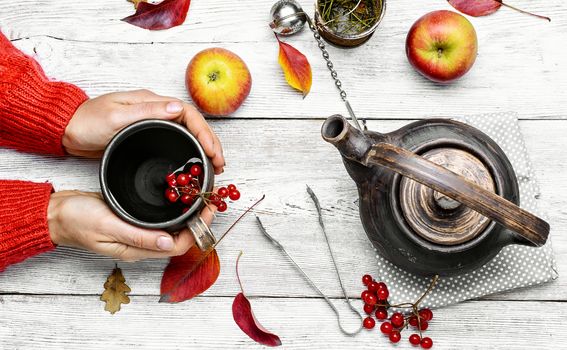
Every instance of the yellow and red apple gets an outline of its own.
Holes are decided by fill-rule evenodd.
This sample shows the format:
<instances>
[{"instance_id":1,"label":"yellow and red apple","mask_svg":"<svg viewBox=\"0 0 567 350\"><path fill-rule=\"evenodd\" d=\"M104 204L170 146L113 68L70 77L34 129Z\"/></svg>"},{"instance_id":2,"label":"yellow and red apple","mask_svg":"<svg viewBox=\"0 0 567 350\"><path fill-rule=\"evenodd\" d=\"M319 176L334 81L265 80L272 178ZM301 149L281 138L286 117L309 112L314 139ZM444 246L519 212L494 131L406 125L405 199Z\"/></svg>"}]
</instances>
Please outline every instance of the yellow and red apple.
<instances>
[{"instance_id":1,"label":"yellow and red apple","mask_svg":"<svg viewBox=\"0 0 567 350\"><path fill-rule=\"evenodd\" d=\"M248 67L240 57L231 51L221 48L209 48L198 53L193 57L188 66L186 72L186 87L192 99L198 108L205 113L210 115L223 116L231 114L239 108L250 93L252 80Z\"/></svg>"},{"instance_id":2,"label":"yellow and red apple","mask_svg":"<svg viewBox=\"0 0 567 350\"><path fill-rule=\"evenodd\" d=\"M463 16L455 12L444 10L431 12L418 19L413 25L408 33L406 40L406 54L411 65L424 76L436 82L447 83L459 78L469 71L476 59L478 46L476 32L472 24Z\"/></svg>"}]
</instances>

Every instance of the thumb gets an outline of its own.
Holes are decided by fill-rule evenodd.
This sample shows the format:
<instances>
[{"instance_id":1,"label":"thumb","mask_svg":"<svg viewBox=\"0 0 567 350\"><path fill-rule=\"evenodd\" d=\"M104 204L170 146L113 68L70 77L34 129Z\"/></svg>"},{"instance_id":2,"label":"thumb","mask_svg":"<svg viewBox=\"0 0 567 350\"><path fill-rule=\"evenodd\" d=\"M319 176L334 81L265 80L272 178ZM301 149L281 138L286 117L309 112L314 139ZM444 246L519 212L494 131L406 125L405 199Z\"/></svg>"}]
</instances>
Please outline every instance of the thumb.
<instances>
[{"instance_id":1,"label":"thumb","mask_svg":"<svg viewBox=\"0 0 567 350\"><path fill-rule=\"evenodd\" d=\"M124 123L129 124L146 119L161 119L170 120L180 116L183 111L183 103L178 100L173 100L171 101L157 101L145 102L128 105L123 106L124 118Z\"/></svg>"},{"instance_id":2,"label":"thumb","mask_svg":"<svg viewBox=\"0 0 567 350\"><path fill-rule=\"evenodd\" d=\"M204 222L209 226L211 225L215 217L217 211L217 207L212 204L208 204L201 210L200 215Z\"/></svg>"}]
</instances>

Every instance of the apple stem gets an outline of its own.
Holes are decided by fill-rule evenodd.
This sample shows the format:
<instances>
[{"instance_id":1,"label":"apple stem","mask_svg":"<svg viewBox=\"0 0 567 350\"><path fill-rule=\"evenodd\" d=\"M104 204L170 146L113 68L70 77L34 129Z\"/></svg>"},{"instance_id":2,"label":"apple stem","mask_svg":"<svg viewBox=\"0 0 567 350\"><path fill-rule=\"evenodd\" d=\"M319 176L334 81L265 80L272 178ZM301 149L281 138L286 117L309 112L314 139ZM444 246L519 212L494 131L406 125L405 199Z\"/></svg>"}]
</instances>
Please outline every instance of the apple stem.
<instances>
[{"instance_id":1,"label":"apple stem","mask_svg":"<svg viewBox=\"0 0 567 350\"><path fill-rule=\"evenodd\" d=\"M521 13L525 14L542 19L544 19L550 22L551 22L551 18L549 17L536 14L522 10L513 6L509 5L505 3L500 0L495 0L493 1L499 2L504 6L514 10Z\"/></svg>"},{"instance_id":2,"label":"apple stem","mask_svg":"<svg viewBox=\"0 0 567 350\"><path fill-rule=\"evenodd\" d=\"M216 71L217 72L213 72L208 75L209 79L209 83L212 82L216 81L216 80L220 74L220 72Z\"/></svg>"}]
</instances>

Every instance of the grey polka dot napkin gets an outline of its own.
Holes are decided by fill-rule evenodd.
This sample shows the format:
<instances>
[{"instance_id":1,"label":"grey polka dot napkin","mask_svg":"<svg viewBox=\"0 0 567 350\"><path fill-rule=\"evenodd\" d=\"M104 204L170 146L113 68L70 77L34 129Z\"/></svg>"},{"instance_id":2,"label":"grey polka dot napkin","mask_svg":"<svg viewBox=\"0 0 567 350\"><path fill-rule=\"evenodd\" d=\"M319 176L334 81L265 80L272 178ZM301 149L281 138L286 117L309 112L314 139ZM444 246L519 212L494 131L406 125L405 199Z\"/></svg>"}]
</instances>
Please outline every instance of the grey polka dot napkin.
<instances>
[{"instance_id":1,"label":"grey polka dot napkin","mask_svg":"<svg viewBox=\"0 0 567 350\"><path fill-rule=\"evenodd\" d=\"M454 277L441 278L434 289L424 300L421 305L434 308L444 306L462 301L508 290L547 282L558 277L550 239L547 244L540 248L515 245L507 246L490 262L479 269L467 274ZM455 119L478 128L495 140L504 151L512 163L519 183L521 207L543 218L546 218L537 208L539 190L515 113L495 113L459 118ZM376 258L381 276L375 276L386 282L389 287L391 298L390 302L395 303L411 300L416 300L428 287L430 279L413 275L393 265L377 254Z\"/></svg>"}]
</instances>

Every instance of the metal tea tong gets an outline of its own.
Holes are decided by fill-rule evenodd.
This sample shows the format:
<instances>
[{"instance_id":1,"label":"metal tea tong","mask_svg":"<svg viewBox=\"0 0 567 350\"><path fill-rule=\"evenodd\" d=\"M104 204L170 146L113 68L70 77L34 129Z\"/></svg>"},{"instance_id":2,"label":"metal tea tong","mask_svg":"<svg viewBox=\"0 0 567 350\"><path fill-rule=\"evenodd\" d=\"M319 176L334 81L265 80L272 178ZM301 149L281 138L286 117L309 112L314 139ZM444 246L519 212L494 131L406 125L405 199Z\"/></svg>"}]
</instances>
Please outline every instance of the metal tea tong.
<instances>
[{"instance_id":1,"label":"metal tea tong","mask_svg":"<svg viewBox=\"0 0 567 350\"><path fill-rule=\"evenodd\" d=\"M358 129L362 130L359 122L347 98L347 94L343 89L342 84L326 49L325 44L312 20L303 10L300 4L295 0L278 0L272 7L270 13L271 18L270 27L276 34L284 36L290 36L302 30L307 22L316 41L332 77L339 92L340 96L346 107L353 122Z\"/></svg>"},{"instance_id":2,"label":"metal tea tong","mask_svg":"<svg viewBox=\"0 0 567 350\"><path fill-rule=\"evenodd\" d=\"M342 333L349 336L353 336L359 333L363 328L362 324L363 316L354 306L349 298L341 279L337 264L332 250L324 224L322 216L322 211L318 199L315 194L309 186L307 186L307 190L316 207L319 219L319 223L326 241L339 283L345 299L350 308L360 319L359 328L351 332L343 328L340 314L338 310L331 301L315 284L306 273L294 260L280 243L268 233L258 216L256 216L257 222L261 231L276 247L282 251L309 283L314 290L321 296L323 297L329 306L337 316L338 325Z\"/></svg>"}]
</instances>

